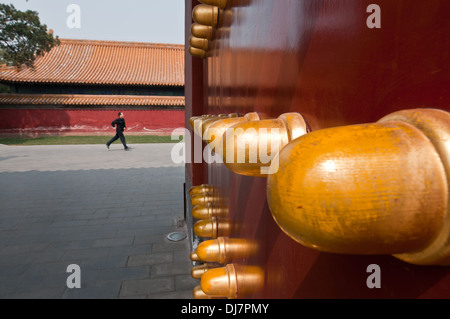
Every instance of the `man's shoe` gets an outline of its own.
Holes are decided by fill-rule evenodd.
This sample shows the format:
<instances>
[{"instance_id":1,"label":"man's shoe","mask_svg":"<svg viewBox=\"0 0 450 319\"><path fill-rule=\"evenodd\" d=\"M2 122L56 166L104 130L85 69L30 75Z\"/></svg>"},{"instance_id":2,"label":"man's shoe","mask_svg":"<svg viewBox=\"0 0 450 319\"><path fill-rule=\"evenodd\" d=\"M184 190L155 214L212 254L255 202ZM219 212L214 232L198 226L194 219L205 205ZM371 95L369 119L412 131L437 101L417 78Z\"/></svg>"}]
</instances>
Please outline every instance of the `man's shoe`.
<instances>
[{"instance_id":1,"label":"man's shoe","mask_svg":"<svg viewBox=\"0 0 450 319\"><path fill-rule=\"evenodd\" d=\"M109 150L109 146L110 145L106 144L107 149Z\"/></svg>"},{"instance_id":2,"label":"man's shoe","mask_svg":"<svg viewBox=\"0 0 450 319\"><path fill-rule=\"evenodd\" d=\"M125 147L124 150L127 151L129 150L129 147Z\"/></svg>"}]
</instances>

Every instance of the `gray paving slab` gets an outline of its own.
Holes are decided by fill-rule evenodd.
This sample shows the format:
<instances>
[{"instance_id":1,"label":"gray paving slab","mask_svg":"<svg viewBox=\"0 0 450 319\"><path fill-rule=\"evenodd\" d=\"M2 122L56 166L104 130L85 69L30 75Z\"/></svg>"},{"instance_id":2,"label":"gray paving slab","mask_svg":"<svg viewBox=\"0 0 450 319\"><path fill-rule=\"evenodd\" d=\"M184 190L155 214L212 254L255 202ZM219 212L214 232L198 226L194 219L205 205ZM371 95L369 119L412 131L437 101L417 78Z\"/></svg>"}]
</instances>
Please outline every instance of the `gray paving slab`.
<instances>
[{"instance_id":1,"label":"gray paving slab","mask_svg":"<svg viewBox=\"0 0 450 319\"><path fill-rule=\"evenodd\" d=\"M143 144L131 145L131 151L124 151L120 145L113 144L109 151L102 145L46 146L1 146L0 154L0 298L72 298L76 299L133 298L192 298L192 288L199 283L190 277L191 263L189 259L190 247L187 239L180 242L171 242L166 237L168 233L175 231L187 232L186 227L178 227L175 220L183 217L183 195L184 167L173 162L170 157L173 144ZM81 272L81 288L68 288L66 281L71 274L66 268L71 264L79 264Z\"/></svg>"}]
</instances>

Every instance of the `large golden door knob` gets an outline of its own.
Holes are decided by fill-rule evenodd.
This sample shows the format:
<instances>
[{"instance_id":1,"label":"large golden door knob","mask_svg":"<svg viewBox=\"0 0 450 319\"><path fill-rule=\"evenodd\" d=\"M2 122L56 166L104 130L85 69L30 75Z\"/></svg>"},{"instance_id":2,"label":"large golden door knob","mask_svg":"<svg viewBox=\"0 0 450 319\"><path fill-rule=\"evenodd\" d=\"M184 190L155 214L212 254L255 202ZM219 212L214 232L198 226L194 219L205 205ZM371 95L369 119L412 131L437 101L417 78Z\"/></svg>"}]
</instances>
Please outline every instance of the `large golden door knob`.
<instances>
[{"instance_id":1,"label":"large golden door knob","mask_svg":"<svg viewBox=\"0 0 450 319\"><path fill-rule=\"evenodd\" d=\"M216 239L205 241L199 244L196 251L198 256L202 261L207 262L227 263L235 260L241 258L249 257L254 254L256 249L256 245L252 243L245 239L223 237L219 237Z\"/></svg>"},{"instance_id":2,"label":"large golden door knob","mask_svg":"<svg viewBox=\"0 0 450 319\"><path fill-rule=\"evenodd\" d=\"M210 26L215 28L218 26L219 14L219 7L204 4L200 4L200 5L195 6L192 13L193 20L197 23L203 25Z\"/></svg>"},{"instance_id":3,"label":"large golden door knob","mask_svg":"<svg viewBox=\"0 0 450 319\"><path fill-rule=\"evenodd\" d=\"M227 128L223 135L221 144L222 148L221 152L224 164L232 171L242 175L267 177L267 175L272 173L269 168L275 155L290 141L295 139L309 132L308 125L300 113L284 113L276 119L269 119L239 123Z\"/></svg>"},{"instance_id":4,"label":"large golden door knob","mask_svg":"<svg viewBox=\"0 0 450 319\"><path fill-rule=\"evenodd\" d=\"M215 217L228 217L228 208L224 206L214 206L210 203L207 204L194 206L192 209L192 216L196 219L209 219Z\"/></svg>"},{"instance_id":5,"label":"large golden door knob","mask_svg":"<svg viewBox=\"0 0 450 319\"><path fill-rule=\"evenodd\" d=\"M189 192L190 196L197 195L208 194L213 192L214 190L214 186L205 184L200 184L202 185L192 186L189 190Z\"/></svg>"},{"instance_id":6,"label":"large golden door knob","mask_svg":"<svg viewBox=\"0 0 450 319\"><path fill-rule=\"evenodd\" d=\"M209 203L217 202L218 200L219 199L215 196L209 193L204 193L206 194L196 194L192 195L190 200L192 206L201 205L205 205Z\"/></svg>"},{"instance_id":7,"label":"large golden door knob","mask_svg":"<svg viewBox=\"0 0 450 319\"><path fill-rule=\"evenodd\" d=\"M209 270L202 275L200 285L203 292L210 296L219 297L223 297L231 299L241 298L257 292L264 286L264 274L260 267L252 266L241 266L233 264L229 264L224 267Z\"/></svg>"},{"instance_id":8,"label":"large golden door knob","mask_svg":"<svg viewBox=\"0 0 450 319\"><path fill-rule=\"evenodd\" d=\"M214 218L197 221L194 225L193 230L196 235L200 237L207 238L216 238L222 236L228 236L231 230L230 223L228 219L221 219L214 217Z\"/></svg>"},{"instance_id":9,"label":"large golden door knob","mask_svg":"<svg viewBox=\"0 0 450 319\"><path fill-rule=\"evenodd\" d=\"M190 46L189 47L188 51L192 56L202 58L202 59L206 57L206 51L201 49Z\"/></svg>"},{"instance_id":10,"label":"large golden door knob","mask_svg":"<svg viewBox=\"0 0 450 319\"><path fill-rule=\"evenodd\" d=\"M237 124L247 122L254 121L258 121L266 117L255 112L250 112L241 117L234 116L229 118L218 119L203 126L203 131L204 133L202 137L205 142L217 153L222 154L222 141L223 135L227 129Z\"/></svg>"},{"instance_id":11,"label":"large golden door knob","mask_svg":"<svg viewBox=\"0 0 450 319\"><path fill-rule=\"evenodd\" d=\"M212 40L213 36L213 28L210 26L203 25L195 23L194 22L191 26L191 35L196 37L199 38L203 38L208 40Z\"/></svg>"},{"instance_id":12,"label":"large golden door knob","mask_svg":"<svg viewBox=\"0 0 450 319\"><path fill-rule=\"evenodd\" d=\"M303 245L326 252L356 254L391 254L406 262L424 265L450 265L450 223L449 200L450 158L450 113L434 109L413 109L394 113L385 117L376 123L339 127L320 130L303 136L289 143L279 154L279 167L276 173L268 177L267 190L268 203L274 219L284 232Z\"/></svg>"},{"instance_id":13,"label":"large golden door knob","mask_svg":"<svg viewBox=\"0 0 450 319\"><path fill-rule=\"evenodd\" d=\"M207 51L209 48L209 40L205 38L200 38L193 36L191 36L189 40L189 45L192 47L197 48L201 50Z\"/></svg>"}]
</instances>

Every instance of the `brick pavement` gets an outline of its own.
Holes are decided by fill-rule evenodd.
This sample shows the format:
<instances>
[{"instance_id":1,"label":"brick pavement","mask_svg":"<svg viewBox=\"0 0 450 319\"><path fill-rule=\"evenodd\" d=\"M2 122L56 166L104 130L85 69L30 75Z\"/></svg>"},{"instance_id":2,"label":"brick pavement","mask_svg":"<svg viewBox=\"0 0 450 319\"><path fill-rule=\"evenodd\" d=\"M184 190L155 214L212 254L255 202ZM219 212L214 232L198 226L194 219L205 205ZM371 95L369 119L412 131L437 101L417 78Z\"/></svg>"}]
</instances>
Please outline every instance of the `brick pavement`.
<instances>
[{"instance_id":1,"label":"brick pavement","mask_svg":"<svg viewBox=\"0 0 450 319\"><path fill-rule=\"evenodd\" d=\"M178 242L171 242L165 237L171 232L178 231L187 232L186 228L177 226L176 219L183 219L183 195L184 167L171 162L170 153L173 144L146 144L132 145L133 149L128 152L122 150L120 145L113 144L109 151L102 145L51 146L0 146L0 298L148 298L181 299L192 298L192 289L198 283L190 277L191 263L189 259L190 246L188 239ZM67 288L66 280L70 274L66 270L69 264L78 264L81 270L81 288Z\"/></svg>"}]
</instances>

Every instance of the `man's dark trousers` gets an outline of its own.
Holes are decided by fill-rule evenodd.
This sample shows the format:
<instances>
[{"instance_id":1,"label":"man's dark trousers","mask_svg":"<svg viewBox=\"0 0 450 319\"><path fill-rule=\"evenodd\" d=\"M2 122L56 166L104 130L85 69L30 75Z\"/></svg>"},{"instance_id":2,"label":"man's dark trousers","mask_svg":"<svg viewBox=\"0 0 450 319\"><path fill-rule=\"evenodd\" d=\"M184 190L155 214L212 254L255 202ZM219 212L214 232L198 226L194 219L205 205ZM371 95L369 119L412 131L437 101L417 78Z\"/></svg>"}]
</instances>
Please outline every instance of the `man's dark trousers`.
<instances>
[{"instance_id":1,"label":"man's dark trousers","mask_svg":"<svg viewBox=\"0 0 450 319\"><path fill-rule=\"evenodd\" d=\"M107 144L108 147L115 141L120 138L121 141L125 149L127 149L128 148L126 144L125 138L123 132L117 129L116 134Z\"/></svg>"}]
</instances>

